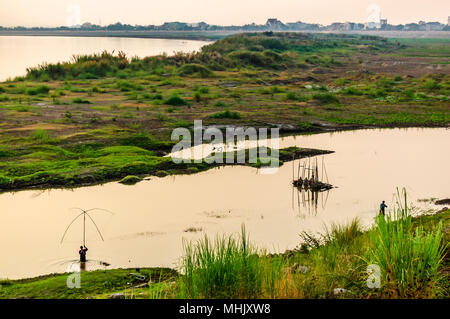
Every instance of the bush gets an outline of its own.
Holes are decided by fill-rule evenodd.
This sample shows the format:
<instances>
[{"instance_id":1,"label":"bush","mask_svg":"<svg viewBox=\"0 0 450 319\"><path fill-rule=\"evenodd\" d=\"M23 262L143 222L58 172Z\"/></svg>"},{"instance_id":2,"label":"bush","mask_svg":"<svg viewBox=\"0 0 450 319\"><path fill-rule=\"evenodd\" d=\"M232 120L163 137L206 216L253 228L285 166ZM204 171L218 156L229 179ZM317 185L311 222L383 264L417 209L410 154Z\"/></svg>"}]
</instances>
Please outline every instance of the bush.
<instances>
[{"instance_id":1,"label":"bush","mask_svg":"<svg viewBox=\"0 0 450 319\"><path fill-rule=\"evenodd\" d=\"M437 90L441 88L441 85L436 81L432 79L427 79L423 86L423 87L428 90Z\"/></svg>"},{"instance_id":2,"label":"bush","mask_svg":"<svg viewBox=\"0 0 450 319\"><path fill-rule=\"evenodd\" d=\"M33 88L28 89L26 92L29 95L35 95L44 94L44 95L49 93L50 89L51 88L45 85L40 85L40 86Z\"/></svg>"},{"instance_id":3,"label":"bush","mask_svg":"<svg viewBox=\"0 0 450 319\"><path fill-rule=\"evenodd\" d=\"M229 53L228 57L236 62L239 66L247 66L264 67L277 69L282 67L281 63L283 60L282 56L274 52L270 51L266 51L262 53L260 52L255 52L249 51L243 50L245 51L240 51Z\"/></svg>"},{"instance_id":4,"label":"bush","mask_svg":"<svg viewBox=\"0 0 450 319\"><path fill-rule=\"evenodd\" d=\"M5 147L1 145L0 146L0 158L14 156L15 154L15 152L13 151L11 151Z\"/></svg>"},{"instance_id":5,"label":"bush","mask_svg":"<svg viewBox=\"0 0 450 319\"><path fill-rule=\"evenodd\" d=\"M404 96L408 99L414 99L415 97L415 90L411 88L404 90Z\"/></svg>"},{"instance_id":6,"label":"bush","mask_svg":"<svg viewBox=\"0 0 450 319\"><path fill-rule=\"evenodd\" d=\"M142 179L142 178L132 175L130 175L123 178L123 179L119 181L119 183L127 185L133 185L143 180Z\"/></svg>"},{"instance_id":7,"label":"bush","mask_svg":"<svg viewBox=\"0 0 450 319\"><path fill-rule=\"evenodd\" d=\"M42 142L47 142L50 138L49 133L45 130L41 129L37 129L29 136L33 139L38 140Z\"/></svg>"},{"instance_id":8,"label":"bush","mask_svg":"<svg viewBox=\"0 0 450 319\"><path fill-rule=\"evenodd\" d=\"M204 94L208 94L210 90L209 91L209 87L201 86L203 87L195 87L195 89L194 90L199 92L200 93Z\"/></svg>"},{"instance_id":9,"label":"bush","mask_svg":"<svg viewBox=\"0 0 450 319\"><path fill-rule=\"evenodd\" d=\"M284 89L282 89L277 86L273 86L269 88L269 93L272 94L276 94L284 92Z\"/></svg>"},{"instance_id":10,"label":"bush","mask_svg":"<svg viewBox=\"0 0 450 319\"><path fill-rule=\"evenodd\" d=\"M201 94L199 93L201 92L194 92L194 98L196 102L200 102L202 98Z\"/></svg>"},{"instance_id":11,"label":"bush","mask_svg":"<svg viewBox=\"0 0 450 319\"><path fill-rule=\"evenodd\" d=\"M349 95L357 95L359 96L364 94L364 92L355 88L356 87L350 87L346 88L343 92L344 94Z\"/></svg>"},{"instance_id":12,"label":"bush","mask_svg":"<svg viewBox=\"0 0 450 319\"><path fill-rule=\"evenodd\" d=\"M169 97L163 102L163 103L167 105L178 106L180 106L189 105L187 101L177 95L173 95Z\"/></svg>"},{"instance_id":13,"label":"bush","mask_svg":"<svg viewBox=\"0 0 450 319\"><path fill-rule=\"evenodd\" d=\"M116 85L122 92L126 92L134 90L143 90L143 87L139 85L135 85L127 81L118 81Z\"/></svg>"},{"instance_id":14,"label":"bush","mask_svg":"<svg viewBox=\"0 0 450 319\"><path fill-rule=\"evenodd\" d=\"M91 104L91 102L78 97L79 98L74 98L72 101L72 103L79 104Z\"/></svg>"},{"instance_id":15,"label":"bush","mask_svg":"<svg viewBox=\"0 0 450 319\"><path fill-rule=\"evenodd\" d=\"M199 64L185 64L178 70L178 74L182 76L196 76L204 78L213 76L213 72L211 70L204 66Z\"/></svg>"},{"instance_id":16,"label":"bush","mask_svg":"<svg viewBox=\"0 0 450 319\"><path fill-rule=\"evenodd\" d=\"M238 112L234 111L226 110L225 111L217 113L210 115L211 118L226 119L240 119L241 117L241 116Z\"/></svg>"},{"instance_id":17,"label":"bush","mask_svg":"<svg viewBox=\"0 0 450 319\"><path fill-rule=\"evenodd\" d=\"M216 107L225 107L226 105L223 101L217 100L219 101L216 101L213 105Z\"/></svg>"},{"instance_id":18,"label":"bush","mask_svg":"<svg viewBox=\"0 0 450 319\"><path fill-rule=\"evenodd\" d=\"M85 73L82 73L77 76L77 79L83 80L90 79L97 79L100 77L98 76L88 72Z\"/></svg>"},{"instance_id":19,"label":"bush","mask_svg":"<svg viewBox=\"0 0 450 319\"><path fill-rule=\"evenodd\" d=\"M286 99L291 100L296 100L297 98L297 96L295 92L290 91L290 93L289 91L286 95Z\"/></svg>"},{"instance_id":20,"label":"bush","mask_svg":"<svg viewBox=\"0 0 450 319\"><path fill-rule=\"evenodd\" d=\"M313 98L319 101L323 104L339 103L339 99L334 95L330 93L318 93L313 95Z\"/></svg>"}]
</instances>

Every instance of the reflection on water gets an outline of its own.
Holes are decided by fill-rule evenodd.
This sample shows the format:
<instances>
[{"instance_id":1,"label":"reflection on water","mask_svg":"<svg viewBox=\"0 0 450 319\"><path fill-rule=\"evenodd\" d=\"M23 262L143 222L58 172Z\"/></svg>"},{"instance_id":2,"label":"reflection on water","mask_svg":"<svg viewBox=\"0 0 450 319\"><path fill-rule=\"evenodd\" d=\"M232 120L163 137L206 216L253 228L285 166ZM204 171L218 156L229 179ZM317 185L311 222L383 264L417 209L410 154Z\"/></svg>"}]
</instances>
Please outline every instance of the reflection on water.
<instances>
[{"instance_id":1,"label":"reflection on water","mask_svg":"<svg viewBox=\"0 0 450 319\"><path fill-rule=\"evenodd\" d=\"M65 258L61 259L47 263L47 267L52 268L57 268L64 272L69 273L84 271L91 271L101 269L107 269L110 265L109 263L104 261L98 260L89 259L85 262L81 262L77 259L70 259L70 256Z\"/></svg>"},{"instance_id":2,"label":"reflection on water","mask_svg":"<svg viewBox=\"0 0 450 319\"><path fill-rule=\"evenodd\" d=\"M329 182L338 187L326 192L316 193L292 189L293 167L299 167L298 161L284 163L275 174L262 174L258 169L242 166L226 166L192 175L155 177L132 186L114 183L71 190L25 191L0 194L0 241L3 245L0 266L0 277L18 278L65 271L68 265L54 264L50 261L67 261L78 257L78 249L83 240L83 223L77 220L69 230L62 245L60 241L65 228L75 216L67 209L74 207L93 208L98 207L112 211L116 214L96 214L95 221L105 238L101 241L93 223L86 223L86 245L89 249L88 259L108 261L112 268L132 268L150 266L176 266L183 251L183 239L196 240L205 235L238 233L244 222L252 241L259 247L272 251L282 251L296 247L300 240L299 234L303 231L321 231L325 225L346 223L357 216L365 226L372 223L381 201L385 200L390 208L394 206L395 187L406 187L409 201L420 207L433 208L432 203L416 201L425 198L447 198L450 173L448 167L450 130L441 129L403 129L365 130L279 138L280 147L293 146L334 150L334 154L324 155ZM197 232L184 232L189 228L202 230Z\"/></svg>"},{"instance_id":3,"label":"reflection on water","mask_svg":"<svg viewBox=\"0 0 450 319\"><path fill-rule=\"evenodd\" d=\"M319 210L321 211L325 210L329 195L332 190L318 191L308 190L310 189L299 188L292 186L292 210L297 212L297 216L300 218L306 218L309 216L316 216Z\"/></svg>"}]
</instances>

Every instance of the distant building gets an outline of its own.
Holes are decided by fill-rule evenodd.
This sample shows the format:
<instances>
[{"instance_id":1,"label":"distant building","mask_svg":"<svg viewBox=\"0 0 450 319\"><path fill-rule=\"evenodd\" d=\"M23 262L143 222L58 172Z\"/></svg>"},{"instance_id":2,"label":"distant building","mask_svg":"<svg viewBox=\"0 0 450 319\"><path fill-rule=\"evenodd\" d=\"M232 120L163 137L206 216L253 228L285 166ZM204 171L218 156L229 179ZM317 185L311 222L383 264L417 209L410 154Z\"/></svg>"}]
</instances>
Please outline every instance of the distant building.
<instances>
[{"instance_id":1,"label":"distant building","mask_svg":"<svg viewBox=\"0 0 450 319\"><path fill-rule=\"evenodd\" d=\"M448 19L447 26L450 26L450 16L448 16Z\"/></svg>"},{"instance_id":2,"label":"distant building","mask_svg":"<svg viewBox=\"0 0 450 319\"><path fill-rule=\"evenodd\" d=\"M427 23L426 24L426 31L441 31L443 28L445 26L438 22L429 22Z\"/></svg>"},{"instance_id":3,"label":"distant building","mask_svg":"<svg viewBox=\"0 0 450 319\"><path fill-rule=\"evenodd\" d=\"M266 25L269 29L274 30L280 30L284 28L285 26L281 21L275 18L271 18L267 20Z\"/></svg>"},{"instance_id":4,"label":"distant building","mask_svg":"<svg viewBox=\"0 0 450 319\"><path fill-rule=\"evenodd\" d=\"M345 30L345 25L344 23L334 22L336 23L332 23L329 27L330 30L337 31Z\"/></svg>"},{"instance_id":5,"label":"distant building","mask_svg":"<svg viewBox=\"0 0 450 319\"><path fill-rule=\"evenodd\" d=\"M386 19L380 19L380 28L385 28L387 26L388 22L388 20Z\"/></svg>"},{"instance_id":6,"label":"distant building","mask_svg":"<svg viewBox=\"0 0 450 319\"><path fill-rule=\"evenodd\" d=\"M363 23L356 23L354 27L354 30L364 30L365 26Z\"/></svg>"},{"instance_id":7,"label":"distant building","mask_svg":"<svg viewBox=\"0 0 450 319\"><path fill-rule=\"evenodd\" d=\"M286 27L290 30L316 30L320 29L320 25L318 24L312 24L306 23L299 21L291 23L286 23Z\"/></svg>"},{"instance_id":8,"label":"distant building","mask_svg":"<svg viewBox=\"0 0 450 319\"><path fill-rule=\"evenodd\" d=\"M368 30L373 30L378 28L379 27L379 23L373 22L367 22L365 28Z\"/></svg>"}]
</instances>

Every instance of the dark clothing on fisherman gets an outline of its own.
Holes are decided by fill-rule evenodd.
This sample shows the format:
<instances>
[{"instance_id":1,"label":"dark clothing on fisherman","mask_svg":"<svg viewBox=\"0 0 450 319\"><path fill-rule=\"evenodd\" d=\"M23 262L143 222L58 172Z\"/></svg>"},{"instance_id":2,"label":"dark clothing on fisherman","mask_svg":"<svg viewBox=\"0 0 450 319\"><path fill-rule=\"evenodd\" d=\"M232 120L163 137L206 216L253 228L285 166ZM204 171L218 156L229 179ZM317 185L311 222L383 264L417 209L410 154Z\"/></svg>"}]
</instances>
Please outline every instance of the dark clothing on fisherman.
<instances>
[{"instance_id":1,"label":"dark clothing on fisherman","mask_svg":"<svg viewBox=\"0 0 450 319\"><path fill-rule=\"evenodd\" d=\"M380 213L383 215L385 215L385 208L388 207L384 202L380 204Z\"/></svg>"},{"instance_id":2,"label":"dark clothing on fisherman","mask_svg":"<svg viewBox=\"0 0 450 319\"><path fill-rule=\"evenodd\" d=\"M80 262L86 262L86 253L88 250L86 247L82 248L83 247L79 247L81 248L79 251L80 258Z\"/></svg>"}]
</instances>

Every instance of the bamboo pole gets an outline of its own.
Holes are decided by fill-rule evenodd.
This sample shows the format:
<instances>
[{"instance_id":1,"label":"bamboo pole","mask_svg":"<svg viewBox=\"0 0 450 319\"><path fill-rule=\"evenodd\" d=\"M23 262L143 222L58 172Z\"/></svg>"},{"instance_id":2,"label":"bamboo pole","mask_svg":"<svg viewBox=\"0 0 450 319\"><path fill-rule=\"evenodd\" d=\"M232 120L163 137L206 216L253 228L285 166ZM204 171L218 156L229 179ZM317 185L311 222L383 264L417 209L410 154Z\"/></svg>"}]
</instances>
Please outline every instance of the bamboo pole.
<instances>
[{"instance_id":1,"label":"bamboo pole","mask_svg":"<svg viewBox=\"0 0 450 319\"><path fill-rule=\"evenodd\" d=\"M295 154L293 154L293 159L292 163L293 161L292 170L292 179L294 182L295 178L295 174L294 170L295 170L294 164L295 158Z\"/></svg>"},{"instance_id":2,"label":"bamboo pole","mask_svg":"<svg viewBox=\"0 0 450 319\"><path fill-rule=\"evenodd\" d=\"M316 173L316 182L320 181L319 180L318 171L318 165L317 156L316 159L315 167Z\"/></svg>"},{"instance_id":3,"label":"bamboo pole","mask_svg":"<svg viewBox=\"0 0 450 319\"><path fill-rule=\"evenodd\" d=\"M83 212L83 244L84 248L86 246L85 243L85 232L86 216L86 212Z\"/></svg>"}]
</instances>

